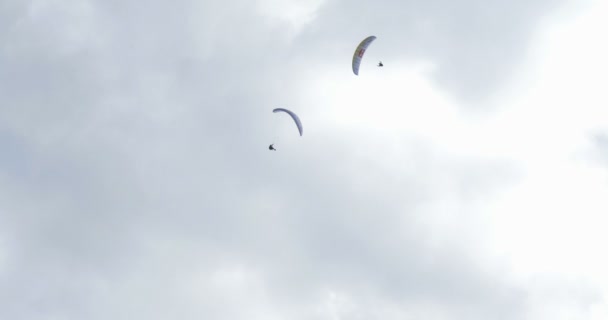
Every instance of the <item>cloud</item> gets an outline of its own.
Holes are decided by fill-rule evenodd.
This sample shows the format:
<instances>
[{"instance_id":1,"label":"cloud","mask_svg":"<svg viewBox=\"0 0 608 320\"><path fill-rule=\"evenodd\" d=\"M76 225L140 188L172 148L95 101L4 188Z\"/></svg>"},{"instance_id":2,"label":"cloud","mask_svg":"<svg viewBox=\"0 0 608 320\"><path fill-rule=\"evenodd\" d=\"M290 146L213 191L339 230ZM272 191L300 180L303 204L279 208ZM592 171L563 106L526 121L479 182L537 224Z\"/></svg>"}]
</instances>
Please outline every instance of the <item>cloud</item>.
<instances>
[{"instance_id":1,"label":"cloud","mask_svg":"<svg viewBox=\"0 0 608 320\"><path fill-rule=\"evenodd\" d=\"M0 161L0 316L12 319L167 319L266 319L271 318L326 319L383 317L389 319L423 317L433 319L523 319L531 311L529 296L543 290L515 282L508 273L479 255L481 205L520 179L519 165L501 159L457 155L428 137L398 133L391 141L383 138L400 130L391 126L381 130L355 130L352 124L330 125L336 118L321 98L332 95L331 79L342 79L331 70L316 72L329 62L344 60L344 71L348 73L351 50L366 28L351 21L362 12L385 18L371 23L387 42L376 47L394 48L388 60L404 53L438 63L438 80L464 96L476 95L499 82L487 81L487 73L517 60L504 61L488 47L496 39L499 48L524 46L514 35L533 23L535 15L554 4L534 2L529 10L513 10L511 19L521 21L520 31L505 31L505 21L496 25L496 38L486 35L479 44L465 35L491 19L473 2L458 8L387 4L316 3L309 6L293 1L280 10L266 2L233 1L229 3L177 1L170 4L127 1L30 3L11 5L1 22L12 27L0 52L0 65L5 71L0 78L0 144L7 154ZM282 125L270 110L277 105L296 109L311 130L305 129L305 138L287 136L294 128ZM475 67L461 89L449 83L463 71L457 66L474 66L466 54L479 50L486 56L485 69ZM393 30L419 23L429 26L411 31L409 43ZM587 288L572 297L575 312L588 301ZM310 96L312 83L322 83L326 90ZM278 138L279 152L268 153L266 145ZM455 28L472 16L471 24ZM548 305L541 297L534 304Z\"/></svg>"},{"instance_id":2,"label":"cloud","mask_svg":"<svg viewBox=\"0 0 608 320\"><path fill-rule=\"evenodd\" d=\"M600 161L604 162L608 161L608 136L604 134L597 134L592 137L592 140L595 148L597 152L597 156L599 157Z\"/></svg>"},{"instance_id":3,"label":"cloud","mask_svg":"<svg viewBox=\"0 0 608 320\"><path fill-rule=\"evenodd\" d=\"M368 52L386 62L388 67L405 57L411 61L431 61L436 67L434 78L438 84L466 104L478 105L511 81L521 63L527 56L536 32L544 18L558 8L564 1L540 0L510 2L506 4L500 1L485 2L473 1L391 2L337 1L329 3L320 10L315 24L309 28L307 41L314 41L331 53L345 50L352 51L359 41L372 33L379 39Z\"/></svg>"}]
</instances>

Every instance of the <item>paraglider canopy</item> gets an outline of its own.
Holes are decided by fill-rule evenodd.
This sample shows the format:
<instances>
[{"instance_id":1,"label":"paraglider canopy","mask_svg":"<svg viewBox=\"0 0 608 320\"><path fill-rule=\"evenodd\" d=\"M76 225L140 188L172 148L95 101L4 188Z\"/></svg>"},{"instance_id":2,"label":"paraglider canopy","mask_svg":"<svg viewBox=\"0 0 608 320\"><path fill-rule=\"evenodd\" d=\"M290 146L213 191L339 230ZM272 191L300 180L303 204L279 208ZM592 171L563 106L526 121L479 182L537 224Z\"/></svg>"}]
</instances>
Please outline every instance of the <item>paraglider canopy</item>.
<instances>
[{"instance_id":1,"label":"paraglider canopy","mask_svg":"<svg viewBox=\"0 0 608 320\"><path fill-rule=\"evenodd\" d=\"M358 75L360 65L365 52L368 47L376 38L376 36L370 36L366 38L357 46L357 47L354 53L352 61L352 68L354 75Z\"/></svg>"},{"instance_id":2,"label":"paraglider canopy","mask_svg":"<svg viewBox=\"0 0 608 320\"><path fill-rule=\"evenodd\" d=\"M280 112L284 112L290 115L293 120L295 123L298 129L300 136L302 136L303 132L303 128L300 120L298 116L293 112L289 110L282 108L276 108L272 111L275 113Z\"/></svg>"}]
</instances>

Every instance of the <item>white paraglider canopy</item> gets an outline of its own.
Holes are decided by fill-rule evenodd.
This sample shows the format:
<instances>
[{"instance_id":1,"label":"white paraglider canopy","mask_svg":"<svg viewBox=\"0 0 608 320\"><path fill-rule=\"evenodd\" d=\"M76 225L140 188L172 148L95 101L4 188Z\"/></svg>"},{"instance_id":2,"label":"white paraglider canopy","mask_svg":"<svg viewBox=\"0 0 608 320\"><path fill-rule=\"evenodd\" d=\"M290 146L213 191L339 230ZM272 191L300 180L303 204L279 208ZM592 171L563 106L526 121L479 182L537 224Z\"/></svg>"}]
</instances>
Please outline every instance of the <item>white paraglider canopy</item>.
<instances>
[{"instance_id":1,"label":"white paraglider canopy","mask_svg":"<svg viewBox=\"0 0 608 320\"><path fill-rule=\"evenodd\" d=\"M377 38L374 36L370 36L366 38L357 46L357 47L354 53L352 61L352 69L355 75L358 75L359 71L359 68L364 54L369 45Z\"/></svg>"},{"instance_id":2,"label":"white paraglider canopy","mask_svg":"<svg viewBox=\"0 0 608 320\"><path fill-rule=\"evenodd\" d=\"M290 115L291 117L295 123L298 129L300 136L302 136L303 132L303 128L300 120L298 116L293 112L287 109L281 108L276 108L272 111L275 113L280 112L284 112Z\"/></svg>"}]
</instances>

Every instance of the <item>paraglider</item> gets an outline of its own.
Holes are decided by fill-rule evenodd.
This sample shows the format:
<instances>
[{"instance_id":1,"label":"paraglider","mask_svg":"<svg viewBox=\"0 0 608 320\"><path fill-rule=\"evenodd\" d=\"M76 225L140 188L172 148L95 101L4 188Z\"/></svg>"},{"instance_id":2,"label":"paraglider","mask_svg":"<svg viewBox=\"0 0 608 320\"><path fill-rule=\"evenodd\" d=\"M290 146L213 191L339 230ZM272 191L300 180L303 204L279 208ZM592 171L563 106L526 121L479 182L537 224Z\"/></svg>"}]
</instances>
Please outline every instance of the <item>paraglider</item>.
<instances>
[{"instance_id":1,"label":"paraglider","mask_svg":"<svg viewBox=\"0 0 608 320\"><path fill-rule=\"evenodd\" d=\"M366 38L357 46L352 59L352 68L354 75L358 75L360 64L365 52L368 47L376 38L375 36L370 36Z\"/></svg>"},{"instance_id":2,"label":"paraglider","mask_svg":"<svg viewBox=\"0 0 608 320\"><path fill-rule=\"evenodd\" d=\"M282 112L289 114L295 123L298 129L300 136L302 136L303 132L303 128L300 120L298 116L293 112L289 110L282 108L277 108L273 110L273 113Z\"/></svg>"},{"instance_id":3,"label":"paraglider","mask_svg":"<svg viewBox=\"0 0 608 320\"><path fill-rule=\"evenodd\" d=\"M273 113L283 112L286 113L292 118L296 125L300 136L304 135L303 134L303 129L302 124L298 116L293 112L287 109L281 108L274 108ZM278 150L274 147L274 143L269 145L269 150L274 151Z\"/></svg>"}]
</instances>

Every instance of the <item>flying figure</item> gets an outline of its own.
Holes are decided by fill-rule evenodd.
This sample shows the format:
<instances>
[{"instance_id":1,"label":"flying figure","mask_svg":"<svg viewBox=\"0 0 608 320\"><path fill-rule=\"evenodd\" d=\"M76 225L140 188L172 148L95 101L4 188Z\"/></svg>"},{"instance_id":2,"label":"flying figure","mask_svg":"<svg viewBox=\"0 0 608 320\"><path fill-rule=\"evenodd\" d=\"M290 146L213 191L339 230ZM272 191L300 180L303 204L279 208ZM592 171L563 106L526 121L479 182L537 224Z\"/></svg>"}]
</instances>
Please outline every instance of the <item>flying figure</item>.
<instances>
[{"instance_id":1,"label":"flying figure","mask_svg":"<svg viewBox=\"0 0 608 320\"><path fill-rule=\"evenodd\" d=\"M376 66L380 67L383 67L383 65L382 61L379 61L378 65Z\"/></svg>"},{"instance_id":2,"label":"flying figure","mask_svg":"<svg viewBox=\"0 0 608 320\"><path fill-rule=\"evenodd\" d=\"M281 108L275 108L274 110L273 108L273 113L285 113L289 115L295 123L296 126L299 134L301 137L303 134L303 129L302 124L298 116L293 112L287 109ZM278 150L274 147L274 143L269 145L268 149L272 151Z\"/></svg>"}]
</instances>

